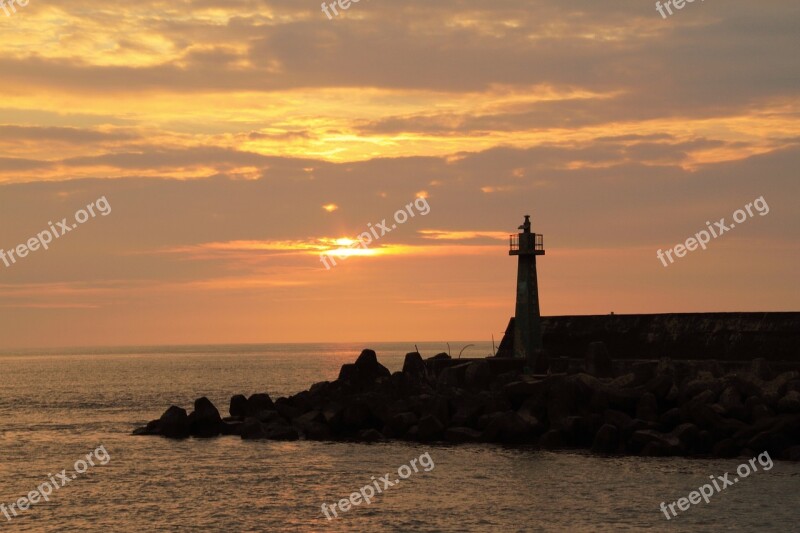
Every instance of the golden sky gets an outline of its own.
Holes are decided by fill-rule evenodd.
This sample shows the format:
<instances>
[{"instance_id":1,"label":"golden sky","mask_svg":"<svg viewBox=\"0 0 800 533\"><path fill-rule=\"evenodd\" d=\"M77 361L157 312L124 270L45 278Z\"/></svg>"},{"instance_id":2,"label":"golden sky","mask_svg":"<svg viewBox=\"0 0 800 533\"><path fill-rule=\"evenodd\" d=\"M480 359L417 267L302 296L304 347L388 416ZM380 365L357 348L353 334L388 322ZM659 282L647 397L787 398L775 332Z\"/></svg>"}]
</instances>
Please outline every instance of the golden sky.
<instances>
[{"instance_id":1,"label":"golden sky","mask_svg":"<svg viewBox=\"0 0 800 533\"><path fill-rule=\"evenodd\" d=\"M543 314L798 310L800 119L800 6L790 2L738 0L689 4L664 20L649 1L441 0L363 0L330 20L312 0L148 1L31 0L7 16L0 9L0 249L10 250L102 197L112 212L92 217L49 245L0 268L0 348L81 345L266 342L499 339L514 306L516 260L507 255L508 237L529 213L548 250L538 263ZM665 268L655 256L763 195L769 209ZM363 248L353 239L384 222L390 231ZM393 218L399 209L410 216L400 225ZM319 254L337 261L327 270Z\"/></svg>"}]
</instances>

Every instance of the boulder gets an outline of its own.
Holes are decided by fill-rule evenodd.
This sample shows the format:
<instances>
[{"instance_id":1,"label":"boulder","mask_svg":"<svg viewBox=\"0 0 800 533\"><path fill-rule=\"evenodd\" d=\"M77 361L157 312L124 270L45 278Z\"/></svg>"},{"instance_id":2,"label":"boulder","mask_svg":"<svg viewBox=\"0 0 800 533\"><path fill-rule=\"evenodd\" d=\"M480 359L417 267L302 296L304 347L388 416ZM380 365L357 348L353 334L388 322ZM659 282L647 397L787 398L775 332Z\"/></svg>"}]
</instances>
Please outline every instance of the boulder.
<instances>
[{"instance_id":1,"label":"boulder","mask_svg":"<svg viewBox=\"0 0 800 533\"><path fill-rule=\"evenodd\" d=\"M279 398L274 402L274 408L281 417L287 420L292 420L299 417L307 412L306 408L296 405L293 399Z\"/></svg>"},{"instance_id":2,"label":"boulder","mask_svg":"<svg viewBox=\"0 0 800 533\"><path fill-rule=\"evenodd\" d=\"M464 387L474 390L484 390L488 389L490 384L494 378L493 372L488 362L484 361L478 361L470 364L466 367L464 379Z\"/></svg>"},{"instance_id":3,"label":"boulder","mask_svg":"<svg viewBox=\"0 0 800 533\"><path fill-rule=\"evenodd\" d=\"M231 397L229 408L229 413L231 417L244 418L247 414L247 398L243 395L239 394Z\"/></svg>"},{"instance_id":4,"label":"boulder","mask_svg":"<svg viewBox=\"0 0 800 533\"><path fill-rule=\"evenodd\" d=\"M616 426L606 423L601 426L594 438L593 443L591 448L594 453L609 454L617 452L619 448L620 440L620 431Z\"/></svg>"},{"instance_id":5,"label":"boulder","mask_svg":"<svg viewBox=\"0 0 800 533\"><path fill-rule=\"evenodd\" d=\"M783 451L780 457L782 460L791 461L800 461L800 445L795 445L787 448Z\"/></svg>"},{"instance_id":6,"label":"boulder","mask_svg":"<svg viewBox=\"0 0 800 533\"><path fill-rule=\"evenodd\" d=\"M696 425L689 423L684 423L675 428L671 433L671 435L678 439L684 452L690 452L698 449L698 445L700 441L700 430Z\"/></svg>"},{"instance_id":7,"label":"boulder","mask_svg":"<svg viewBox=\"0 0 800 533\"><path fill-rule=\"evenodd\" d=\"M455 407L455 411L452 415L451 420L451 424L455 426L472 427L476 427L477 421L481 414L483 414L484 405L483 396L471 394L466 394L458 398L458 401L454 402Z\"/></svg>"},{"instance_id":8,"label":"boulder","mask_svg":"<svg viewBox=\"0 0 800 533\"><path fill-rule=\"evenodd\" d=\"M204 396L194 401L194 411L189 415L190 433L193 437L208 438L217 436L221 433L222 419L218 410L209 399Z\"/></svg>"},{"instance_id":9,"label":"boulder","mask_svg":"<svg viewBox=\"0 0 800 533\"><path fill-rule=\"evenodd\" d=\"M245 411L245 416L252 417L259 415L262 411L274 409L274 404L270 397L267 393L257 393L250 396L247 400Z\"/></svg>"},{"instance_id":10,"label":"boulder","mask_svg":"<svg viewBox=\"0 0 800 533\"><path fill-rule=\"evenodd\" d=\"M151 422L147 427L154 431L149 434L155 434L174 439L182 439L190 436L190 429L189 418L185 409L173 405L168 408L157 421Z\"/></svg>"},{"instance_id":11,"label":"boulder","mask_svg":"<svg viewBox=\"0 0 800 533\"><path fill-rule=\"evenodd\" d=\"M564 439L561 431L556 429L551 429L542 436L539 442L540 447L547 450L554 450L564 448Z\"/></svg>"},{"instance_id":12,"label":"boulder","mask_svg":"<svg viewBox=\"0 0 800 533\"><path fill-rule=\"evenodd\" d=\"M273 423L264 427L265 437L270 440L291 441L299 440L300 436L298 431L295 427L282 423Z\"/></svg>"},{"instance_id":13,"label":"boulder","mask_svg":"<svg viewBox=\"0 0 800 533\"><path fill-rule=\"evenodd\" d=\"M266 434L262 423L257 418L246 418L242 424L240 431L240 435L243 440L260 439L266 438Z\"/></svg>"},{"instance_id":14,"label":"boulder","mask_svg":"<svg viewBox=\"0 0 800 533\"><path fill-rule=\"evenodd\" d=\"M391 376L390 371L378 362L377 357L374 351L369 349L364 349L354 364L345 364L341 368L338 380L349 384L359 390L371 388L379 379L384 378L388 380Z\"/></svg>"},{"instance_id":15,"label":"boulder","mask_svg":"<svg viewBox=\"0 0 800 533\"><path fill-rule=\"evenodd\" d=\"M409 376L420 379L428 379L428 374L427 369L421 355L417 352L412 352L406 354L402 370L403 373Z\"/></svg>"},{"instance_id":16,"label":"boulder","mask_svg":"<svg viewBox=\"0 0 800 533\"><path fill-rule=\"evenodd\" d=\"M648 421L655 422L659 420L658 403L656 396L652 393L648 392L643 395L637 404L636 413L636 418Z\"/></svg>"},{"instance_id":17,"label":"boulder","mask_svg":"<svg viewBox=\"0 0 800 533\"><path fill-rule=\"evenodd\" d=\"M784 413L800 413L800 392L793 390L787 392L785 396L778 401L777 407L779 412Z\"/></svg>"},{"instance_id":18,"label":"boulder","mask_svg":"<svg viewBox=\"0 0 800 533\"><path fill-rule=\"evenodd\" d=\"M454 443L477 442L481 441L481 432L467 427L452 427L445 430L443 438L446 442Z\"/></svg>"},{"instance_id":19,"label":"boulder","mask_svg":"<svg viewBox=\"0 0 800 533\"><path fill-rule=\"evenodd\" d=\"M429 441L438 439L444 430L444 425L433 415L425 415L419 419L417 434L417 438L422 441Z\"/></svg>"},{"instance_id":20,"label":"boulder","mask_svg":"<svg viewBox=\"0 0 800 533\"><path fill-rule=\"evenodd\" d=\"M444 392L463 387L465 380L466 369L470 365L468 364L460 364L446 367L440 371L436 381L436 390Z\"/></svg>"},{"instance_id":21,"label":"boulder","mask_svg":"<svg viewBox=\"0 0 800 533\"><path fill-rule=\"evenodd\" d=\"M390 419L387 425L390 433L394 436L401 437L407 433L410 428L418 423L418 416L412 412L403 412L395 415Z\"/></svg>"},{"instance_id":22,"label":"boulder","mask_svg":"<svg viewBox=\"0 0 800 533\"><path fill-rule=\"evenodd\" d=\"M727 458L733 458L739 455L740 448L733 439L727 438L718 442L713 446L712 455L716 457Z\"/></svg>"},{"instance_id":23,"label":"boulder","mask_svg":"<svg viewBox=\"0 0 800 533\"><path fill-rule=\"evenodd\" d=\"M762 358L756 358L751 361L750 368L750 372L757 377L762 380L770 380L774 377L774 373L769 363L766 359Z\"/></svg>"},{"instance_id":24,"label":"boulder","mask_svg":"<svg viewBox=\"0 0 800 533\"><path fill-rule=\"evenodd\" d=\"M324 440L331 437L331 430L324 422L324 417L320 410L313 410L292 420L292 425L309 440Z\"/></svg>"},{"instance_id":25,"label":"boulder","mask_svg":"<svg viewBox=\"0 0 800 533\"><path fill-rule=\"evenodd\" d=\"M240 436L243 423L242 421L223 421L220 427L220 431L221 435L232 436Z\"/></svg>"},{"instance_id":26,"label":"boulder","mask_svg":"<svg viewBox=\"0 0 800 533\"><path fill-rule=\"evenodd\" d=\"M539 399L543 398L547 391L548 383L546 380L541 380L524 377L522 380L509 383L503 386L501 390L504 395L509 401L513 408L519 408L528 398L533 397Z\"/></svg>"},{"instance_id":27,"label":"boulder","mask_svg":"<svg viewBox=\"0 0 800 533\"><path fill-rule=\"evenodd\" d=\"M680 453L681 443L679 439L673 435L661 433L654 430L639 430L634 432L631 438L631 444L634 449L640 449L643 455L677 455ZM647 449L647 445L652 443L656 444Z\"/></svg>"},{"instance_id":28,"label":"boulder","mask_svg":"<svg viewBox=\"0 0 800 533\"><path fill-rule=\"evenodd\" d=\"M483 440L492 442L513 443L521 443L529 440L533 437L537 427L534 423L535 420L525 419L513 411L509 411L502 413L496 413L491 416L487 426L483 433Z\"/></svg>"},{"instance_id":29,"label":"boulder","mask_svg":"<svg viewBox=\"0 0 800 533\"><path fill-rule=\"evenodd\" d=\"M384 435L376 429L366 429L359 432L358 439L361 442L377 442L385 440Z\"/></svg>"}]
</instances>

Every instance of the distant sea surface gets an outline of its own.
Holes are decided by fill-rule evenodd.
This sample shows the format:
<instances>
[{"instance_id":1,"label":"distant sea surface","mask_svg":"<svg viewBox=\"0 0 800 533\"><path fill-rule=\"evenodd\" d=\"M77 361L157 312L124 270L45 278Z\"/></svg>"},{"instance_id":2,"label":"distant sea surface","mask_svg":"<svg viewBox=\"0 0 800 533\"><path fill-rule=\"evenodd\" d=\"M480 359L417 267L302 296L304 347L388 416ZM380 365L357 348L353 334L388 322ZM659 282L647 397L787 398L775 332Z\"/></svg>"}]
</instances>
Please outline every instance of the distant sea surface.
<instances>
[{"instance_id":1,"label":"distant sea surface","mask_svg":"<svg viewBox=\"0 0 800 533\"><path fill-rule=\"evenodd\" d=\"M400 370L405 352L414 351L413 343L295 344L124 348L0 353L0 503L9 505L64 469L71 474L75 462L102 444L112 458L106 465L88 466L88 471L10 521L0 514L0 531L160 532L165 531L433 531L452 532L475 531L800 531L800 465L776 461L769 472L760 471L667 521L658 505L686 496L715 476L734 471L743 459L719 460L599 457L581 453L555 453L490 445L444 445L245 441L235 437L181 441L131 436L132 429L160 416L172 404L190 409L195 398L207 395L226 416L231 395L267 392L274 398L303 391L316 382L336 379L341 364L353 362L364 346L376 349L380 361L392 371ZM373 499L328 522L321 510L322 503L333 504L389 472L427 452L436 466L429 472L420 471ZM483 357L492 351L491 344L477 343L463 351L463 357ZM448 349L444 343L417 343L425 357ZM451 343L453 357L469 342Z\"/></svg>"}]
</instances>

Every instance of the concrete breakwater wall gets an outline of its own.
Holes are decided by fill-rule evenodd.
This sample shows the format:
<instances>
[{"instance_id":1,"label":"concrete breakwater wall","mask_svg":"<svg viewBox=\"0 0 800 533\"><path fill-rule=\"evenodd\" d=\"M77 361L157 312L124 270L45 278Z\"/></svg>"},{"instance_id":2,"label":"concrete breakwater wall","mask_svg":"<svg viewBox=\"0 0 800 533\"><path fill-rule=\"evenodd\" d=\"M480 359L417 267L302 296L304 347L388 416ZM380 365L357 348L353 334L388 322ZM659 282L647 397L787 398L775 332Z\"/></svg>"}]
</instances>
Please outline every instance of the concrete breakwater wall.
<instances>
[{"instance_id":1,"label":"concrete breakwater wall","mask_svg":"<svg viewBox=\"0 0 800 533\"><path fill-rule=\"evenodd\" d=\"M613 359L655 359L666 357L676 360L706 360L747 361L757 358L763 358L769 361L789 361L800 362L800 312L743 312L739 313L685 313L663 314L556 316L542 317L543 341L545 350L549 357L583 358L589 344L596 341L603 341ZM502 344L508 346L509 332L513 327L513 318Z\"/></svg>"}]
</instances>

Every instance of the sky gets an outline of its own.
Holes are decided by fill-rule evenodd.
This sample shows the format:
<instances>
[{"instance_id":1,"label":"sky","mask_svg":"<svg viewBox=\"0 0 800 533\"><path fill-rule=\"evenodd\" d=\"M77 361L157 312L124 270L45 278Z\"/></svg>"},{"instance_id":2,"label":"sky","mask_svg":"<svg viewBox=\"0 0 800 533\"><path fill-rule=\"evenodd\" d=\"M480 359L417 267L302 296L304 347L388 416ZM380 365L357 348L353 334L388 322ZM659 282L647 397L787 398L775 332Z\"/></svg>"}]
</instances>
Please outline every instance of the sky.
<instances>
[{"instance_id":1,"label":"sky","mask_svg":"<svg viewBox=\"0 0 800 533\"><path fill-rule=\"evenodd\" d=\"M19 255L0 263L0 348L63 346L349 341L444 341L500 339L514 308L516 259L508 256L508 239L528 213L547 253L537 261L543 315L717 311L799 311L800 161L800 8L796 2L731 0L688 3L664 18L649 1L541 0L362 0L328 18L317 0L141 1L33 0L0 13L0 249ZM708 227L724 233L691 251L672 249Z\"/></svg>"}]
</instances>

